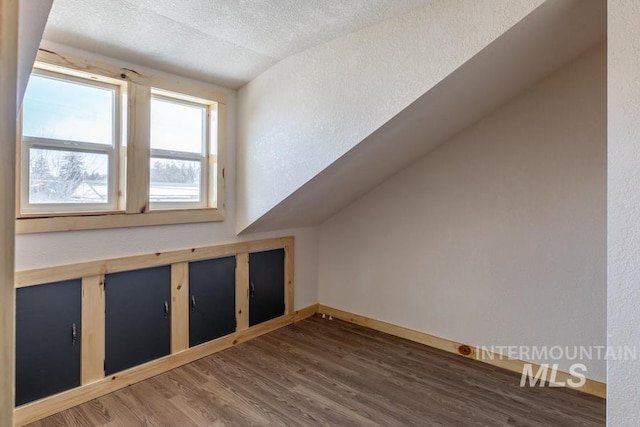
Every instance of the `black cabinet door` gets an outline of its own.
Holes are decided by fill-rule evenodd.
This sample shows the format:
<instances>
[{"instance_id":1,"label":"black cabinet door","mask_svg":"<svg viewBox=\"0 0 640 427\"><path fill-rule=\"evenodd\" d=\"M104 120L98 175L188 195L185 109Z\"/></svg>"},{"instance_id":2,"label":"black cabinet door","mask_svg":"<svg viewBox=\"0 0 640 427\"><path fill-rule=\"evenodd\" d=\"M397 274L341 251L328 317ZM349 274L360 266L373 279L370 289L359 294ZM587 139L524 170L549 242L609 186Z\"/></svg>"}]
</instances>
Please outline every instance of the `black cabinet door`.
<instances>
[{"instance_id":1,"label":"black cabinet door","mask_svg":"<svg viewBox=\"0 0 640 427\"><path fill-rule=\"evenodd\" d=\"M189 301L190 305L189 326L189 345L194 346L234 332L236 328L235 309L235 280L236 258L234 256L189 263Z\"/></svg>"},{"instance_id":2,"label":"black cabinet door","mask_svg":"<svg viewBox=\"0 0 640 427\"><path fill-rule=\"evenodd\" d=\"M80 385L80 367L81 349L80 345L81 327L81 280L72 280L16 289L16 391L15 402L17 406L76 387Z\"/></svg>"},{"instance_id":3,"label":"black cabinet door","mask_svg":"<svg viewBox=\"0 0 640 427\"><path fill-rule=\"evenodd\" d=\"M284 249L276 249L249 254L249 292L250 296L249 311L249 324L252 326L277 317L284 315L284 260L285 254Z\"/></svg>"},{"instance_id":4,"label":"black cabinet door","mask_svg":"<svg viewBox=\"0 0 640 427\"><path fill-rule=\"evenodd\" d=\"M105 364L105 371L107 375L162 357L170 353L170 314L171 270L170 265L152 268L109 274L105 278L106 327L105 348L106 357Z\"/></svg>"}]
</instances>

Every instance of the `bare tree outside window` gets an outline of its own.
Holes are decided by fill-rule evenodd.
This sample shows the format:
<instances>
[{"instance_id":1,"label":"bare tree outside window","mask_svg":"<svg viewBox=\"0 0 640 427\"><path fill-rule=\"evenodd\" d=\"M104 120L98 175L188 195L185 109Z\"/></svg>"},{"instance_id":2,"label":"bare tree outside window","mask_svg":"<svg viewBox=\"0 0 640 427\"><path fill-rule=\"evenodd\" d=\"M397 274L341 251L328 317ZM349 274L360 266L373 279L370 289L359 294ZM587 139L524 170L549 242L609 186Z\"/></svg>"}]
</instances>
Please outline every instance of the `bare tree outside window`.
<instances>
[{"instance_id":1,"label":"bare tree outside window","mask_svg":"<svg viewBox=\"0 0 640 427\"><path fill-rule=\"evenodd\" d=\"M81 157L76 153L67 153L63 158L59 176L61 196L65 198L69 198L81 184L85 175L84 165Z\"/></svg>"},{"instance_id":2,"label":"bare tree outside window","mask_svg":"<svg viewBox=\"0 0 640 427\"><path fill-rule=\"evenodd\" d=\"M108 195L108 157L102 154L40 149L31 149L30 171L29 178L29 201L34 204L51 203L55 204L64 203L95 203L106 202Z\"/></svg>"}]
</instances>

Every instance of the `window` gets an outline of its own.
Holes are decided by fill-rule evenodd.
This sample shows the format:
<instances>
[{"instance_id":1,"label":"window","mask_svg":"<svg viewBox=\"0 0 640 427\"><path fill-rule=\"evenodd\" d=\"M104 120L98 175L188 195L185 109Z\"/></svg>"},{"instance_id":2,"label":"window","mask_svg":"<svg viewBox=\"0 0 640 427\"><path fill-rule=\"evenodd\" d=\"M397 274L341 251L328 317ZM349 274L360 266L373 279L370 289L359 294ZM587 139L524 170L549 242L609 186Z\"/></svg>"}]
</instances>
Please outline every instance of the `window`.
<instances>
[{"instance_id":1,"label":"window","mask_svg":"<svg viewBox=\"0 0 640 427\"><path fill-rule=\"evenodd\" d=\"M140 74L132 70L105 64L91 64L78 58L41 51L27 87L21 117L21 137L18 143L19 175L18 232L31 232L213 221L224 219L224 165L218 155L223 152L224 134L218 124L224 122L225 98L204 85L195 85L177 78L173 80Z\"/></svg>"},{"instance_id":2,"label":"window","mask_svg":"<svg viewBox=\"0 0 640 427\"><path fill-rule=\"evenodd\" d=\"M23 212L101 211L116 210L119 140L117 136L117 117L119 94L118 86L64 77L58 74L37 72L32 75L24 98L22 128L22 163L21 168L23 184L21 195Z\"/></svg>"},{"instance_id":3,"label":"window","mask_svg":"<svg viewBox=\"0 0 640 427\"><path fill-rule=\"evenodd\" d=\"M150 196L151 208L171 208L188 206L201 207L206 203L208 183L207 159L209 151L206 122L208 113L206 105L187 102L154 93L151 100L150 135L151 154L150 163Z\"/></svg>"}]
</instances>

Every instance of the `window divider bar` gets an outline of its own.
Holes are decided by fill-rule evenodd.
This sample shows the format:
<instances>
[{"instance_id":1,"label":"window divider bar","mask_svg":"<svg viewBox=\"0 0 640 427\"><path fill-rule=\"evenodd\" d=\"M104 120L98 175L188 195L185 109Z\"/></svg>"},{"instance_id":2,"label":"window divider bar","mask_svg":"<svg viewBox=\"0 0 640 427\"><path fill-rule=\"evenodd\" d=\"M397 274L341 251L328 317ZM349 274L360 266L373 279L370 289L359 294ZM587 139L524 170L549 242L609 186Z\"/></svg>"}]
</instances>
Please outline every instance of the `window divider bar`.
<instances>
[{"instance_id":1,"label":"window divider bar","mask_svg":"<svg viewBox=\"0 0 640 427\"><path fill-rule=\"evenodd\" d=\"M126 213L144 213L149 211L149 195L150 167L149 163L150 153L150 111L151 87L129 82L127 92L128 100L127 139L127 158L126 171L127 175L126 186Z\"/></svg>"},{"instance_id":2,"label":"window divider bar","mask_svg":"<svg viewBox=\"0 0 640 427\"><path fill-rule=\"evenodd\" d=\"M154 158L170 159L194 161L201 162L204 156L200 153L192 153L175 151L169 150L155 149L151 149L151 157Z\"/></svg>"},{"instance_id":3,"label":"window divider bar","mask_svg":"<svg viewBox=\"0 0 640 427\"><path fill-rule=\"evenodd\" d=\"M115 149L113 146L104 144L98 144L78 142L69 142L61 140L30 137L24 137L23 139L25 147L46 150L51 150L88 153L114 153Z\"/></svg>"}]
</instances>

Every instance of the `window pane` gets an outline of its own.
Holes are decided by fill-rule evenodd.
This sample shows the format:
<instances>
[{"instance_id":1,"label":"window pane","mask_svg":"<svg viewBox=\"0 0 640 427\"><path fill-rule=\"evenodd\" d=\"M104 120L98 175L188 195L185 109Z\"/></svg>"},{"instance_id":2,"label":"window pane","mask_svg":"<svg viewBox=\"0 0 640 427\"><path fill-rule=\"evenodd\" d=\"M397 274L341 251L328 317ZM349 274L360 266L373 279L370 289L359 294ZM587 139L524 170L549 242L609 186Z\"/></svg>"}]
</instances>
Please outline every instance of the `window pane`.
<instances>
[{"instance_id":1,"label":"window pane","mask_svg":"<svg viewBox=\"0 0 640 427\"><path fill-rule=\"evenodd\" d=\"M35 204L84 203L108 203L108 155L103 154L41 149L31 148L29 152L29 203Z\"/></svg>"},{"instance_id":2,"label":"window pane","mask_svg":"<svg viewBox=\"0 0 640 427\"><path fill-rule=\"evenodd\" d=\"M158 98L152 98L151 103L151 128L150 132L151 144L150 148L193 153L202 153L203 151L205 107L200 107L188 104L179 103Z\"/></svg>"},{"instance_id":3,"label":"window pane","mask_svg":"<svg viewBox=\"0 0 640 427\"><path fill-rule=\"evenodd\" d=\"M89 86L74 82L61 80L37 75L31 75L24 99L23 110L23 135L27 136L72 141L106 144L113 145L114 109L115 90L96 86Z\"/></svg>"},{"instance_id":4,"label":"window pane","mask_svg":"<svg viewBox=\"0 0 640 427\"><path fill-rule=\"evenodd\" d=\"M200 202L201 174L201 162L180 160L152 158L150 165L150 202Z\"/></svg>"}]
</instances>

